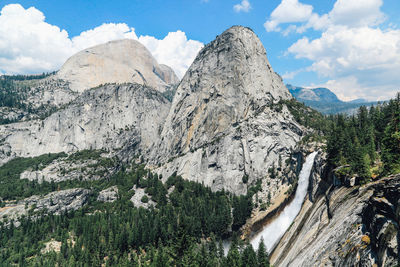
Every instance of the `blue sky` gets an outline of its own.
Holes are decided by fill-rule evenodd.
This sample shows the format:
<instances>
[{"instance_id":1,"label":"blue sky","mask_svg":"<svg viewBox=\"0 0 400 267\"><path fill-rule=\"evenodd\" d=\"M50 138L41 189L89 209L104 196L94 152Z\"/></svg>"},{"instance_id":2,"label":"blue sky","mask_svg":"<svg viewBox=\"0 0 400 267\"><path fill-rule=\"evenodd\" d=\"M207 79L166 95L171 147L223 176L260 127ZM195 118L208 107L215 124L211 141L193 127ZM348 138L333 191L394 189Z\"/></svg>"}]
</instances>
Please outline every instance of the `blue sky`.
<instances>
[{"instance_id":1,"label":"blue sky","mask_svg":"<svg viewBox=\"0 0 400 267\"><path fill-rule=\"evenodd\" d=\"M172 66L181 77L203 44L210 42L219 34L232 25L243 25L252 28L265 46L269 60L274 70L284 77L285 82L301 86L325 86L333 90L340 98L348 100L360 97L370 99L386 99L394 96L395 92L400 90L400 78L397 73L400 66L400 4L399 0L260 0L233 0L229 1L215 0L150 0L110 1L100 0L92 1L74 0L40 1L0 1L0 73L33 73L58 69L67 58L80 49L113 39L126 38L138 39L149 48L158 61Z\"/></svg>"}]
</instances>

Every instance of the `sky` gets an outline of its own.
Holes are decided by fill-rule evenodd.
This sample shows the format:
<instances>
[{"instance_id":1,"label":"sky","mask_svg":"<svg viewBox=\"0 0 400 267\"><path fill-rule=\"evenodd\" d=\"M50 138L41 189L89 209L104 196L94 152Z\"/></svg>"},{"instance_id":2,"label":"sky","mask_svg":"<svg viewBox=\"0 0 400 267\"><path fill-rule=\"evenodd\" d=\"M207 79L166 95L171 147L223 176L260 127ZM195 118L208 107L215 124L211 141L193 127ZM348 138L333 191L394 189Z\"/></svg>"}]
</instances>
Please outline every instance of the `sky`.
<instances>
[{"instance_id":1,"label":"sky","mask_svg":"<svg viewBox=\"0 0 400 267\"><path fill-rule=\"evenodd\" d=\"M128 38L138 40L147 47L159 63L167 64L173 68L179 77L182 77L200 49L232 25L242 25L252 28L265 46L268 58L274 70L282 76L285 83L306 87L328 87L343 100L350 100L360 98L371 100L385 100L393 97L400 89L400 0L215 0L116 0L112 1L100 0L93 1L85 0L26 0L16 1L0 0L0 74L32 74L58 70L66 60L75 53L85 48L117 39Z\"/></svg>"}]
</instances>

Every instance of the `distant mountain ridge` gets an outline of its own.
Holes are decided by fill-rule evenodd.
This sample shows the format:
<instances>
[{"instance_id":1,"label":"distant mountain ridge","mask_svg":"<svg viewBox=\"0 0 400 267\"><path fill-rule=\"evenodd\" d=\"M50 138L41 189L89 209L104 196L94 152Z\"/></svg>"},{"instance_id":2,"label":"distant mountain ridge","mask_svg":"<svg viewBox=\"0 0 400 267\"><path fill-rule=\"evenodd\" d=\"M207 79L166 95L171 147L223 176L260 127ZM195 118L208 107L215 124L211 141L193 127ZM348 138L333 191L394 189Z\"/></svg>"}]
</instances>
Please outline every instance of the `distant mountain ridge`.
<instances>
[{"instance_id":1,"label":"distant mountain ridge","mask_svg":"<svg viewBox=\"0 0 400 267\"><path fill-rule=\"evenodd\" d=\"M286 85L291 94L297 99L301 101L313 101L334 102L342 102L333 92L326 88L316 88L310 89L301 87L293 86L289 84Z\"/></svg>"},{"instance_id":2,"label":"distant mountain ridge","mask_svg":"<svg viewBox=\"0 0 400 267\"><path fill-rule=\"evenodd\" d=\"M355 110L364 105L367 106L371 106L377 104L377 102L371 102L367 100L361 98L346 102L339 99L332 91L327 88L317 87L319 88L305 88L286 84L289 91L297 100L319 111L324 114L331 114L344 113L351 114L355 112Z\"/></svg>"}]
</instances>

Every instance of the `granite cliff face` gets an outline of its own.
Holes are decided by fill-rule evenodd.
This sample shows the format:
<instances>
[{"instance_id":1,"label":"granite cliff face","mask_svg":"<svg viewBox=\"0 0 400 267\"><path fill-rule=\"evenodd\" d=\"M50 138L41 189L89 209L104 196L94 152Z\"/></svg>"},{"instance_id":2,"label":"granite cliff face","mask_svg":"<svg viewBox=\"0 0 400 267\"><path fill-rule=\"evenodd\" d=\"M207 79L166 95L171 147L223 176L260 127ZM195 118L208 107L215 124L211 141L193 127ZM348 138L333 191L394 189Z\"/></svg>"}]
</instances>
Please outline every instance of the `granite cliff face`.
<instances>
[{"instance_id":1,"label":"granite cliff face","mask_svg":"<svg viewBox=\"0 0 400 267\"><path fill-rule=\"evenodd\" d=\"M2 141L0 147L0 160L3 164L14 157L30 157L48 153L66 152L68 153L85 149L103 149L114 151L131 148L133 154L140 149L145 150L158 138L161 126L168 113L170 102L154 89L138 84L127 84L117 85L113 84L86 91L65 108L58 111L43 120L35 120L5 125L0 126L0 137Z\"/></svg>"},{"instance_id":2,"label":"granite cliff face","mask_svg":"<svg viewBox=\"0 0 400 267\"><path fill-rule=\"evenodd\" d=\"M126 157L130 158L140 152L145 151L158 139L171 103L160 93L166 90L172 90L179 81L172 69L165 65L159 65L146 48L135 40L117 40L93 47L77 53L68 60L57 74L41 79L26 80L14 82L15 92L21 100L20 106L30 107L23 110L7 107L0 108L1 118L18 122L0 125L0 163L3 164L16 157L33 157L48 153L66 152L70 153L86 149L105 149L115 155L119 151L124 151ZM22 178L60 181L64 179L60 173L46 170L40 173L25 173Z\"/></svg>"},{"instance_id":3,"label":"granite cliff face","mask_svg":"<svg viewBox=\"0 0 400 267\"><path fill-rule=\"evenodd\" d=\"M310 191L310 197L305 200L301 211L290 228L282 238L271 254L271 263L275 266L397 266L399 262L398 244L399 240L400 192L400 175L396 175L362 186L349 187L341 186L337 187L329 186L329 181L320 180L319 184L323 190Z\"/></svg>"},{"instance_id":4,"label":"granite cliff face","mask_svg":"<svg viewBox=\"0 0 400 267\"><path fill-rule=\"evenodd\" d=\"M285 160L300 139L303 129L293 119L285 104L277 108L278 101L290 99L291 95L282 82L281 78L272 69L267 59L265 49L255 34L248 28L236 26L227 30L201 50L178 87L161 134L161 139L150 153L150 160L154 165L160 162L164 165L156 170L166 177L175 171L187 179L202 182L216 190L224 188L239 194L246 192L246 186L242 181L243 176L249 176L250 182L267 176L267 170L277 163L279 155Z\"/></svg>"},{"instance_id":5,"label":"granite cliff face","mask_svg":"<svg viewBox=\"0 0 400 267\"><path fill-rule=\"evenodd\" d=\"M56 76L60 79L70 82L70 88L74 91L80 92L107 83L126 83L128 82L146 85L162 92L169 88L170 86L179 82L179 80L171 68L167 66L158 64L151 54L142 44L137 41L128 39L113 41L86 49L76 54L69 58L59 71Z\"/></svg>"}]
</instances>

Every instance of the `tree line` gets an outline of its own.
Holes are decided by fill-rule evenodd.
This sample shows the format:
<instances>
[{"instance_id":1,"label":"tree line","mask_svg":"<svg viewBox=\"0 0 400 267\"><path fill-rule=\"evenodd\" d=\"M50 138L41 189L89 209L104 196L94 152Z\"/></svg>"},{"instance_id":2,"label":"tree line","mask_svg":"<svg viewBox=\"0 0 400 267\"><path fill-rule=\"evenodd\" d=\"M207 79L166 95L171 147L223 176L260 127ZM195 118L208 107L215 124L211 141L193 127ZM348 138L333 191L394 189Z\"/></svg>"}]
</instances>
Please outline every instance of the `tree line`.
<instances>
[{"instance_id":1,"label":"tree line","mask_svg":"<svg viewBox=\"0 0 400 267\"><path fill-rule=\"evenodd\" d=\"M334 167L345 166L340 170L340 174L351 175L357 175L360 179L361 183L369 182L371 179L381 177L400 172L400 93L396 98L384 103L370 108L360 107L357 113L351 116L346 116L341 114L331 117L332 124L327 136L327 143L328 161Z\"/></svg>"},{"instance_id":2,"label":"tree line","mask_svg":"<svg viewBox=\"0 0 400 267\"><path fill-rule=\"evenodd\" d=\"M360 183L366 183L374 179L396 173L400 173L400 94L397 94L396 98L370 107L361 106L355 113L351 115L341 114L325 116L316 111L293 99L292 100L282 101L289 109L297 122L305 126L314 129L313 133L305 138L308 141L312 140L326 143L326 151L328 155L328 163L332 170L337 168L336 173L339 177L357 176Z\"/></svg>"}]
</instances>

